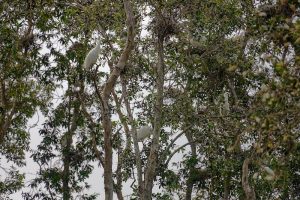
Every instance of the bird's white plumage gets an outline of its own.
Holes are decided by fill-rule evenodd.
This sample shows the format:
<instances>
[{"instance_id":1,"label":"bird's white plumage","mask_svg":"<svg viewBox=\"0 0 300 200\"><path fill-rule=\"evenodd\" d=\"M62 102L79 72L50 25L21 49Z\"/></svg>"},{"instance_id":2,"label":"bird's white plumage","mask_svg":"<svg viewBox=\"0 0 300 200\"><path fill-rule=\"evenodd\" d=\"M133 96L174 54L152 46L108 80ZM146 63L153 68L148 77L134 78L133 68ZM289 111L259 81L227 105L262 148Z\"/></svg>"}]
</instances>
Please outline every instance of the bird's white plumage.
<instances>
[{"instance_id":1,"label":"bird's white plumage","mask_svg":"<svg viewBox=\"0 0 300 200\"><path fill-rule=\"evenodd\" d=\"M224 95L224 107L226 113L227 111L227 114L230 110L229 105L228 92L225 92Z\"/></svg>"},{"instance_id":2,"label":"bird's white plumage","mask_svg":"<svg viewBox=\"0 0 300 200\"><path fill-rule=\"evenodd\" d=\"M142 142L144 139L148 137L152 134L153 130L151 127L147 126L141 126L143 127L139 127L141 128L137 130L137 140L138 142Z\"/></svg>"},{"instance_id":3,"label":"bird's white plumage","mask_svg":"<svg viewBox=\"0 0 300 200\"><path fill-rule=\"evenodd\" d=\"M84 66L87 70L91 68L96 62L100 53L100 42L98 42L96 46L92 49L89 52L85 58L84 62Z\"/></svg>"},{"instance_id":4,"label":"bird's white plumage","mask_svg":"<svg viewBox=\"0 0 300 200\"><path fill-rule=\"evenodd\" d=\"M275 174L273 170L267 166L264 166L263 168L269 175L274 176L275 176Z\"/></svg>"},{"instance_id":5,"label":"bird's white plumage","mask_svg":"<svg viewBox=\"0 0 300 200\"><path fill-rule=\"evenodd\" d=\"M267 166L263 166L264 171L268 173L267 174L264 178L265 180L272 181L276 178L275 172L273 170Z\"/></svg>"}]
</instances>

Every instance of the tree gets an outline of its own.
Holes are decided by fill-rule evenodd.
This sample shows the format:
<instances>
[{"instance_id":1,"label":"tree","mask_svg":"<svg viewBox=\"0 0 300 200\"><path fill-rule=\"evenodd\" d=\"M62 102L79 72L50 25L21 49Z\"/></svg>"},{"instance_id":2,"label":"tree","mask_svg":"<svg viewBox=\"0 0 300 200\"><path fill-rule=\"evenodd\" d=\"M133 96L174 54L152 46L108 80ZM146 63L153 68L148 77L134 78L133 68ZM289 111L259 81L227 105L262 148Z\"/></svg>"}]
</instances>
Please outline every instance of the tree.
<instances>
[{"instance_id":1,"label":"tree","mask_svg":"<svg viewBox=\"0 0 300 200\"><path fill-rule=\"evenodd\" d=\"M22 188L24 179L24 174L20 174L17 168L25 165L25 151L28 150L28 146L30 137L26 126L29 118L33 116L38 106L42 110L46 110L49 94L51 90L51 86L45 86L40 80L40 74L39 70L42 66L47 66L47 56L42 54L38 51L43 43L37 43L38 34L34 31L41 28L33 26L40 8L31 1L18 3L18 1L6 2L1 2L1 49L0 58L1 62L0 67L0 108L1 112L0 117L0 149L1 159L5 162L9 162L11 167L8 170L8 165L1 166L1 171L5 174L0 181L0 190L1 196L6 196Z\"/></svg>"},{"instance_id":2,"label":"tree","mask_svg":"<svg viewBox=\"0 0 300 200\"><path fill-rule=\"evenodd\" d=\"M24 165L24 150L28 150L28 133L24 131L28 120L39 108L46 117L46 122L40 132L43 140L32 156L40 168L37 178L31 181L32 191L24 194L25 198L73 199L81 193L81 198L92 199L97 196L85 194L89 186L85 182L93 168L91 162L97 160L104 170L105 199L113 199L114 194L120 199L124 199L124 186L130 184L132 190L130 196L134 199L248 199L297 199L299 195L299 102L299 11L300 3L296 1L220 1L216 0L206 1L195 0L188 3L181 1L107 1L89 1L41 2L31 1L9 4L4 2L2 7L1 36L4 42L1 47L1 107L3 111L0 119L3 156L19 165ZM22 182L24 177L13 168L8 178L0 183L1 193L9 194L23 187ZM83 68L84 59L98 41L100 54L97 62L88 69ZM154 130L150 138L138 143L136 132L143 126L150 126ZM55 90L62 93L59 105L49 104ZM19 149L9 141L18 141ZM27 12L20 9L27 6Z\"/></svg>"}]
</instances>

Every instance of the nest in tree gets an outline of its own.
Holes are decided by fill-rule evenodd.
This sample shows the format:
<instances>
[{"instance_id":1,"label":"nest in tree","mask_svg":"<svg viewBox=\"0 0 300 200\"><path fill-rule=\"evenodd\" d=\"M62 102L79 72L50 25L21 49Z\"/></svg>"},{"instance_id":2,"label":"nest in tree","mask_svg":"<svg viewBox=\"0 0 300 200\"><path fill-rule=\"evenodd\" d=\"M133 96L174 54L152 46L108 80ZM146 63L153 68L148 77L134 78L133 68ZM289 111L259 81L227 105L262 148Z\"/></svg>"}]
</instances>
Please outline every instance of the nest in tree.
<instances>
[{"instance_id":1,"label":"nest in tree","mask_svg":"<svg viewBox=\"0 0 300 200\"><path fill-rule=\"evenodd\" d=\"M155 27L155 31L160 39L165 37L176 33L176 28L174 20L171 18L163 17L161 17L157 19L157 22Z\"/></svg>"}]
</instances>

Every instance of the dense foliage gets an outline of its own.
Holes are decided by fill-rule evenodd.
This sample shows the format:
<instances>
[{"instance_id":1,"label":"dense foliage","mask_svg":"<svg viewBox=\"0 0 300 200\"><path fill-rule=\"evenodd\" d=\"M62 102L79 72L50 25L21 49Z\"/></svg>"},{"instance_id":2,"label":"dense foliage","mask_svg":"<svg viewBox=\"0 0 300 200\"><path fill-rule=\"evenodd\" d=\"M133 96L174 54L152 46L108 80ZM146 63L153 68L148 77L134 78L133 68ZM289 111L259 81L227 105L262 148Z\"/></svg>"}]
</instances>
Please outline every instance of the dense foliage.
<instances>
[{"instance_id":1,"label":"dense foliage","mask_svg":"<svg viewBox=\"0 0 300 200\"><path fill-rule=\"evenodd\" d=\"M23 199L105 199L113 198L108 194L111 189L118 199L125 199L125 193L132 199L257 199L300 199L300 8L300 0L272 0L248 1L231 0L187 1L172 0L156 1L71 1L4 0L0 3L0 198L11 198L12 194L21 191ZM88 179L98 163L104 170L104 178L99 176L99 182L104 180L105 189L99 188L98 194L91 194ZM30 149L33 131L28 122L37 113L45 119L38 130L41 140L36 149ZM21 167L26 167L26 151L39 168L35 173L35 178L25 182L26 174L20 172ZM98 62L89 69L82 67L87 54L97 43L101 44ZM140 126L153 126L153 135L138 145L135 135Z\"/></svg>"}]
</instances>

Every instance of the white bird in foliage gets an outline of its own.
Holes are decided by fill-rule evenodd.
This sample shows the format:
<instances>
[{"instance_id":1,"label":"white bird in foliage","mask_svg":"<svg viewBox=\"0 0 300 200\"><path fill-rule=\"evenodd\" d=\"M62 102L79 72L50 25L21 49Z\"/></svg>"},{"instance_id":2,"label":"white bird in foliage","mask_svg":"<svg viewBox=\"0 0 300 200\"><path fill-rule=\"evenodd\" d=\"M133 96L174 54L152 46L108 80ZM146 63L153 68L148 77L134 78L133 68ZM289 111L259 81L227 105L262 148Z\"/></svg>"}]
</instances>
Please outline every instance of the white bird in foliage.
<instances>
[{"instance_id":1,"label":"white bird in foliage","mask_svg":"<svg viewBox=\"0 0 300 200\"><path fill-rule=\"evenodd\" d=\"M228 92L225 92L224 95L224 109L226 114L228 114L230 110L229 105Z\"/></svg>"},{"instance_id":2,"label":"white bird in foliage","mask_svg":"<svg viewBox=\"0 0 300 200\"><path fill-rule=\"evenodd\" d=\"M152 134L153 130L151 127L147 126L141 126L143 127L139 127L141 128L137 130L137 140L138 142L142 142L144 139L148 137Z\"/></svg>"},{"instance_id":3,"label":"white bird in foliage","mask_svg":"<svg viewBox=\"0 0 300 200\"><path fill-rule=\"evenodd\" d=\"M269 181L273 181L276 177L275 172L270 168L266 166L263 166L263 168L267 174L264 179Z\"/></svg>"},{"instance_id":4,"label":"white bird in foliage","mask_svg":"<svg viewBox=\"0 0 300 200\"><path fill-rule=\"evenodd\" d=\"M86 56L84 62L84 68L87 70L89 70L96 62L99 56L100 52L100 41L98 41L96 46L92 49L89 52Z\"/></svg>"}]
</instances>

